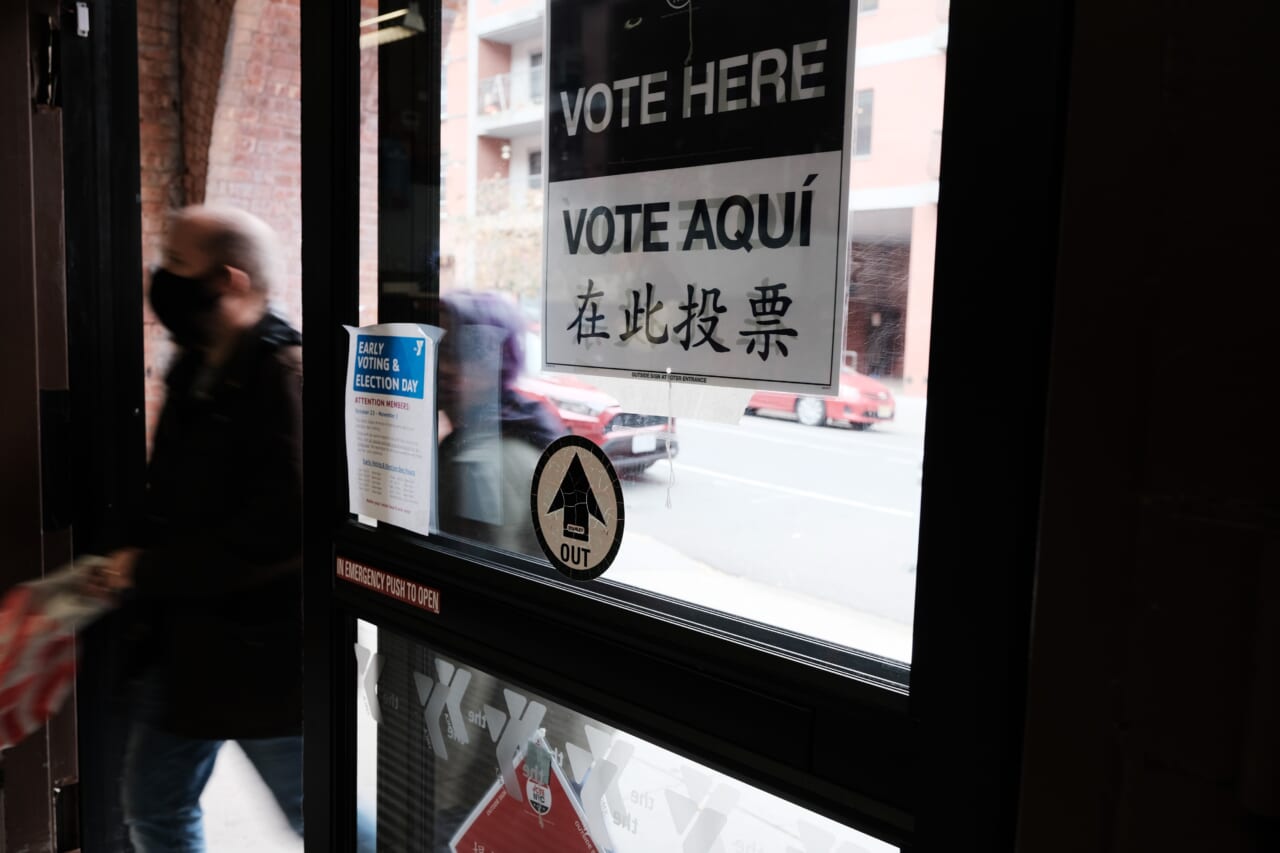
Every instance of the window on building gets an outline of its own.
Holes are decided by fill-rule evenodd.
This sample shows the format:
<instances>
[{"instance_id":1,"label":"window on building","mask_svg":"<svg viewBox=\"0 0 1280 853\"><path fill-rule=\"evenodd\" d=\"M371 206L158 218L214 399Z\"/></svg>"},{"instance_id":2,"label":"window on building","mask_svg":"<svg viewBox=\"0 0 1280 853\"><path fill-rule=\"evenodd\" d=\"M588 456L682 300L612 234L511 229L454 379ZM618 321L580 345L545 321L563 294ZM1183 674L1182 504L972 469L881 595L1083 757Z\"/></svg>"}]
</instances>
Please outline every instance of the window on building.
<instances>
[{"instance_id":1,"label":"window on building","mask_svg":"<svg viewBox=\"0 0 1280 853\"><path fill-rule=\"evenodd\" d=\"M540 189L542 186L542 152L538 150L528 152L528 185L530 189Z\"/></svg>"},{"instance_id":2,"label":"window on building","mask_svg":"<svg viewBox=\"0 0 1280 853\"><path fill-rule=\"evenodd\" d=\"M871 152L872 130L873 90L869 89L855 91L855 106L853 152L855 156L868 156Z\"/></svg>"},{"instance_id":3,"label":"window on building","mask_svg":"<svg viewBox=\"0 0 1280 853\"><path fill-rule=\"evenodd\" d=\"M858 5L858 13L861 14L877 10L879 5L878 0L859 0Z\"/></svg>"},{"instance_id":4,"label":"window on building","mask_svg":"<svg viewBox=\"0 0 1280 853\"><path fill-rule=\"evenodd\" d=\"M440 207L440 214L443 219L447 215L447 177L449 166L449 162L446 158L442 157L440 163L439 187Z\"/></svg>"},{"instance_id":5,"label":"window on building","mask_svg":"<svg viewBox=\"0 0 1280 853\"><path fill-rule=\"evenodd\" d=\"M530 55L530 67L529 90L531 98L535 103L541 103L543 99L544 88L543 75L544 56L542 52L535 52Z\"/></svg>"}]
</instances>

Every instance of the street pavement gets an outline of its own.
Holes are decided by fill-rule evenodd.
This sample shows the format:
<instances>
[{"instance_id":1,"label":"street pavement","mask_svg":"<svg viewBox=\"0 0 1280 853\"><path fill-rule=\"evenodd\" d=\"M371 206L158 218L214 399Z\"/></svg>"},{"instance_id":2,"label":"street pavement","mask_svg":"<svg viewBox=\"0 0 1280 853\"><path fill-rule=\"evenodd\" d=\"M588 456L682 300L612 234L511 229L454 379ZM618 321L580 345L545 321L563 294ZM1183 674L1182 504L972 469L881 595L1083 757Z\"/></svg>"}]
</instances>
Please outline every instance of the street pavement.
<instances>
[{"instance_id":1,"label":"street pavement","mask_svg":"<svg viewBox=\"0 0 1280 853\"><path fill-rule=\"evenodd\" d=\"M237 744L229 742L220 750L213 773L201 799L204 811L207 849L212 853L301 853L304 848L303 842L293 834L265 784Z\"/></svg>"},{"instance_id":2,"label":"street pavement","mask_svg":"<svg viewBox=\"0 0 1280 853\"><path fill-rule=\"evenodd\" d=\"M623 545L607 578L896 659L909 661L918 531L924 411L922 400L900 398L897 420L864 432L841 427L810 428L781 417L746 417L736 426L681 421L678 425L680 451L672 467L661 461L637 478L624 481L627 522Z\"/></svg>"}]
</instances>

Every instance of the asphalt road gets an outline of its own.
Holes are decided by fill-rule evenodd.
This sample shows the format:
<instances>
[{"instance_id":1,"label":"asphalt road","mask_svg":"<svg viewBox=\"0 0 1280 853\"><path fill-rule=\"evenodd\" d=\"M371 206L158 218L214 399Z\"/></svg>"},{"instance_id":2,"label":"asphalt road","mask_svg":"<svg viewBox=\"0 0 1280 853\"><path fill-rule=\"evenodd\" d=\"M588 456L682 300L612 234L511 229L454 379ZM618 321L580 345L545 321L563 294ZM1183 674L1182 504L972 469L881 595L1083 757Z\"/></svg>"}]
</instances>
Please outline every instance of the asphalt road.
<instances>
[{"instance_id":1,"label":"asphalt road","mask_svg":"<svg viewBox=\"0 0 1280 853\"><path fill-rule=\"evenodd\" d=\"M845 427L810 428L782 417L745 417L735 426L686 421L678 422L680 449L674 464L675 483L670 492L672 507L667 509L669 467L663 460L637 478L623 481L629 532L643 532L686 556L720 572L787 589L901 623L912 623L923 438L923 403L901 401L898 422L859 432Z\"/></svg>"}]
</instances>

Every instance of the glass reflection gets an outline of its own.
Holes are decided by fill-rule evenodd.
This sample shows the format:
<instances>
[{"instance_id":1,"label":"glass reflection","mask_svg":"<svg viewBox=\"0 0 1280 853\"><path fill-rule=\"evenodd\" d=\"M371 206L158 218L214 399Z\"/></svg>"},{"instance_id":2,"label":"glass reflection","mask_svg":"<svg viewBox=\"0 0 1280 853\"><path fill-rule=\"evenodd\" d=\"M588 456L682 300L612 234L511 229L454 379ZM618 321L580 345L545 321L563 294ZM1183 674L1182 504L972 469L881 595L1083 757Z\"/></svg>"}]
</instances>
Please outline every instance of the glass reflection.
<instances>
[{"instance_id":1,"label":"glass reflection","mask_svg":"<svg viewBox=\"0 0 1280 853\"><path fill-rule=\"evenodd\" d=\"M896 848L673 753L473 665L361 621L359 629L362 677L376 654L376 684L363 676L358 686L357 803L362 851L418 850L445 853L563 853L570 851L625 853L740 851L744 853L888 853Z\"/></svg>"},{"instance_id":2,"label":"glass reflection","mask_svg":"<svg viewBox=\"0 0 1280 853\"><path fill-rule=\"evenodd\" d=\"M948 6L933 0L858 5L854 72L846 87L853 105L851 141L840 153L852 160L843 339L838 387L832 394L806 395L755 387L732 399L715 389L677 388L640 396L625 380L556 372L541 362L543 345L570 332L543 322L546 192L563 166L545 152L549 116L561 115L554 74L591 61L587 41L567 54L546 43L547 0L445 1L438 58L424 37L408 37L364 50L363 151L377 158L365 164L362 207L377 205L376 229L361 245L376 261L377 295L365 294L370 278L362 273L362 318L438 323L437 306L452 294L496 293L517 311L526 346L523 368L512 379L508 358L474 352L471 370L502 378L497 421L484 428L473 418L475 446L514 448L502 415L514 399L537 405L556 429L585 437L604 450L623 479L628 530L616 560L601 581L635 587L842 646L910 661L922 472ZM788 297L787 322L802 309L797 291L751 292L755 304L682 281L638 288L624 300L607 294L585 301L581 330L590 334L595 316L617 335L634 328L633 345L669 334L665 347L687 338L690 349L738 348L744 323L774 319ZM459 505L441 528L498 548L538 556L524 522L499 493L516 490L528 466L501 454L462 453L451 474L442 467L441 503L455 495ZM672 208L671 233L687 228L693 208ZM773 345L794 346L794 338L775 337L768 363L780 362ZM696 54L699 69L718 56ZM438 117L423 106L441 99Z\"/></svg>"}]
</instances>

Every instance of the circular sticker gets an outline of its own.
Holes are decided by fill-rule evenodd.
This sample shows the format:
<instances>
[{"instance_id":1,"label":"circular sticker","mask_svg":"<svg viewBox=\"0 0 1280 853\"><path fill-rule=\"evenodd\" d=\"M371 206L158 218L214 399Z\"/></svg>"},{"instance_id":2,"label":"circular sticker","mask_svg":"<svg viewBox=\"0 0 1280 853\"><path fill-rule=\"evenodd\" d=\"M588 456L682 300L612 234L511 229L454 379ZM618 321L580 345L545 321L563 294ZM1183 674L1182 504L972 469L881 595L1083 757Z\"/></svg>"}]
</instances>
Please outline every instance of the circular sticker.
<instances>
[{"instance_id":1,"label":"circular sticker","mask_svg":"<svg viewBox=\"0 0 1280 853\"><path fill-rule=\"evenodd\" d=\"M580 436L565 436L550 444L540 458L532 480L531 507L534 529L544 553L558 571L575 581L591 580L602 574L612 562L620 545L624 528L624 506L621 484L609 459L597 445Z\"/></svg>"}]
</instances>

